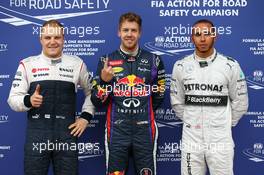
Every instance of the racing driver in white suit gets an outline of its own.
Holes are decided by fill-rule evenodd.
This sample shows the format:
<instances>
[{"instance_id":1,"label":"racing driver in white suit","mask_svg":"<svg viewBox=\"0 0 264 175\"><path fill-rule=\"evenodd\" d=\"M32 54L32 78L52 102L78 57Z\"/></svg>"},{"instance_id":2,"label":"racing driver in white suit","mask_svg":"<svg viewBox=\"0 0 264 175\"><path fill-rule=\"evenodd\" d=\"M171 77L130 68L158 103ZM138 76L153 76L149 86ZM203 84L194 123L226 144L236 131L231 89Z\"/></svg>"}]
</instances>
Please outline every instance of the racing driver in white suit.
<instances>
[{"instance_id":1,"label":"racing driver in white suit","mask_svg":"<svg viewBox=\"0 0 264 175\"><path fill-rule=\"evenodd\" d=\"M176 62L173 69L171 84L171 104L177 115L183 122L181 172L182 175L206 175L207 166L211 175L233 175L233 168L234 146L231 128L237 124L242 115L246 113L248 106L248 98L247 87L244 75L237 61L229 57L223 55L217 52L214 47L216 36L216 29L211 21L204 19L194 23L192 30L192 39L195 46L194 53Z\"/></svg>"}]
</instances>

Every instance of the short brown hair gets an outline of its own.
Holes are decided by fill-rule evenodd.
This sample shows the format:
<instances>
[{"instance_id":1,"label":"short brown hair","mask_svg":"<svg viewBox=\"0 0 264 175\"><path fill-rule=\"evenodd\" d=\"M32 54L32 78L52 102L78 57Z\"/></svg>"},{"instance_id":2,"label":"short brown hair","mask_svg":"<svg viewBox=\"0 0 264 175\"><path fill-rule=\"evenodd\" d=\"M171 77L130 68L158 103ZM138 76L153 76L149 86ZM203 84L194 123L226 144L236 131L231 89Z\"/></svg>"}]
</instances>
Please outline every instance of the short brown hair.
<instances>
[{"instance_id":1,"label":"short brown hair","mask_svg":"<svg viewBox=\"0 0 264 175\"><path fill-rule=\"evenodd\" d=\"M41 34L43 32L43 28L47 26L50 27L59 27L62 31L63 36L64 34L64 26L57 20L49 20L45 22L44 22L41 28Z\"/></svg>"},{"instance_id":2,"label":"short brown hair","mask_svg":"<svg viewBox=\"0 0 264 175\"><path fill-rule=\"evenodd\" d=\"M142 22L142 20L140 16L135 13L131 12L127 12L129 13L122 14L119 19L119 29L124 21L135 22L139 25L139 29L141 30Z\"/></svg>"},{"instance_id":3,"label":"short brown hair","mask_svg":"<svg viewBox=\"0 0 264 175\"><path fill-rule=\"evenodd\" d=\"M43 27L47 26L48 25L53 26L57 26L63 28L65 27L57 20L49 20L45 22L44 22L42 26Z\"/></svg>"}]
</instances>

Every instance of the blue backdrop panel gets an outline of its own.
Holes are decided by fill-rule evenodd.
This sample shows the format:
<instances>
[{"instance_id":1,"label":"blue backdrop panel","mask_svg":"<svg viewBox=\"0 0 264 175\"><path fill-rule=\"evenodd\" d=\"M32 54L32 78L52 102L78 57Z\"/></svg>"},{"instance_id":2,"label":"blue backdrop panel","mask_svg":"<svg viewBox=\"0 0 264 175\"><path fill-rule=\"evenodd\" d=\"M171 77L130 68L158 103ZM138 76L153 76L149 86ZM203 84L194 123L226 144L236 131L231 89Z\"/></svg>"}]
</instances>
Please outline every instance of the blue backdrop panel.
<instances>
[{"instance_id":1,"label":"blue backdrop panel","mask_svg":"<svg viewBox=\"0 0 264 175\"><path fill-rule=\"evenodd\" d=\"M233 137L236 143L235 152L234 171L236 175L258 175L263 174L264 162L264 109L263 105L264 89L264 37L263 10L264 2L257 0L187 0L183 1L171 0L147 0L143 1L127 0L8 0L0 2L0 97L0 174L7 175L23 175L23 147L25 138L26 118L26 113L17 113L11 110L6 102L14 75L20 60L29 56L38 54L42 51L39 42L39 29L42 23L49 19L58 19L65 25L66 33L64 53L77 55L84 59L92 74L96 71L97 64L99 57L119 47L120 41L117 35L118 19L121 14L130 11L140 14L143 20L143 31L140 42L140 46L163 57L166 69L166 86L168 90L172 68L175 61L193 52L194 48L190 38L190 30L192 23L201 18L207 18L215 22L218 32L216 47L219 52L232 57L238 60L247 78L250 102L249 111L241 120L238 126L233 129ZM159 138L157 160L158 174L180 174L180 156L181 122L170 108L169 95L167 90L165 103L155 112L159 128ZM79 149L80 174L100 175L105 173L104 127L105 123L105 109L98 109L89 127L79 141ZM78 116L83 100L83 93L78 93ZM133 175L133 164L129 168L129 175Z\"/></svg>"}]
</instances>

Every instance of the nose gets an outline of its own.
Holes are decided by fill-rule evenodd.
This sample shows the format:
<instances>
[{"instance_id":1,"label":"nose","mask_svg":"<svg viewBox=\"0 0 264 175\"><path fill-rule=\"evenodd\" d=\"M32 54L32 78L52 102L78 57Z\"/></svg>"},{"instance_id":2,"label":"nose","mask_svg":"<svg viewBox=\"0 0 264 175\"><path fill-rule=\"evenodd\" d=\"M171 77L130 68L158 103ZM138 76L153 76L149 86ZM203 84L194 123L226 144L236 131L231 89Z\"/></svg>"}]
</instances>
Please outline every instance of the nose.
<instances>
[{"instance_id":1,"label":"nose","mask_svg":"<svg viewBox=\"0 0 264 175\"><path fill-rule=\"evenodd\" d=\"M200 38L201 41L205 41L205 35L203 33Z\"/></svg>"},{"instance_id":2,"label":"nose","mask_svg":"<svg viewBox=\"0 0 264 175\"><path fill-rule=\"evenodd\" d=\"M51 42L55 42L55 39L53 38L51 38Z\"/></svg>"},{"instance_id":3,"label":"nose","mask_svg":"<svg viewBox=\"0 0 264 175\"><path fill-rule=\"evenodd\" d=\"M50 44L56 44L56 42L55 38L52 37L50 41Z\"/></svg>"},{"instance_id":4,"label":"nose","mask_svg":"<svg viewBox=\"0 0 264 175\"><path fill-rule=\"evenodd\" d=\"M132 35L132 31L130 30L128 30L127 35L130 36Z\"/></svg>"}]
</instances>

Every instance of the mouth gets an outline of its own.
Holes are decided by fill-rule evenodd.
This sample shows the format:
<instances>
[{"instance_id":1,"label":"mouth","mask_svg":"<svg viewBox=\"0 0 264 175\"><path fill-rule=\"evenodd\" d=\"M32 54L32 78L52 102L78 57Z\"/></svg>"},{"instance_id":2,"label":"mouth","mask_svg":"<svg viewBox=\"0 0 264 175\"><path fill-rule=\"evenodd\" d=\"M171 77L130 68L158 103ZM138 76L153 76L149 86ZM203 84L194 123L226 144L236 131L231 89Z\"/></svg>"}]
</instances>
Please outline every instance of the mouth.
<instances>
[{"instance_id":1,"label":"mouth","mask_svg":"<svg viewBox=\"0 0 264 175\"><path fill-rule=\"evenodd\" d=\"M207 46L207 44L200 44L199 46L202 48L206 48Z\"/></svg>"},{"instance_id":2,"label":"mouth","mask_svg":"<svg viewBox=\"0 0 264 175\"><path fill-rule=\"evenodd\" d=\"M128 42L133 42L135 40L132 38L125 38L124 40Z\"/></svg>"},{"instance_id":3,"label":"mouth","mask_svg":"<svg viewBox=\"0 0 264 175\"><path fill-rule=\"evenodd\" d=\"M48 47L48 49L58 49L60 47Z\"/></svg>"}]
</instances>

